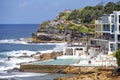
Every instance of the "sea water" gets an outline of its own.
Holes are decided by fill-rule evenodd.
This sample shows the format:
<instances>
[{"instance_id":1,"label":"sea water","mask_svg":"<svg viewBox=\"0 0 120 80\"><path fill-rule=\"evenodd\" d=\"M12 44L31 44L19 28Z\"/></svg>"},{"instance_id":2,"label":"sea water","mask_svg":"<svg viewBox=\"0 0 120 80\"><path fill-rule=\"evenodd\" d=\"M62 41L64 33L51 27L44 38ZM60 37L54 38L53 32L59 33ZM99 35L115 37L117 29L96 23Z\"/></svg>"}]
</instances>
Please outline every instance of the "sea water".
<instances>
[{"instance_id":1,"label":"sea water","mask_svg":"<svg viewBox=\"0 0 120 80\"><path fill-rule=\"evenodd\" d=\"M52 79L58 77L62 76L66 76L61 74L56 74L40 73L35 73L19 72L8 72L6 71L14 68L18 68L21 66L18 64L25 62L35 61L35 59L31 58L16 58L22 55L23 53L27 53L27 55L35 54L37 52L44 53L48 53L54 51L62 51L63 49L66 45L66 43L28 43L22 39L24 38L28 38L32 37L32 33L37 31L39 25L37 24L0 24L0 78L5 79L3 78L7 79L6 78L10 80L12 80L14 78L16 80L54 80ZM9 59L11 60L8 60L8 56L14 56L16 57Z\"/></svg>"}]
</instances>

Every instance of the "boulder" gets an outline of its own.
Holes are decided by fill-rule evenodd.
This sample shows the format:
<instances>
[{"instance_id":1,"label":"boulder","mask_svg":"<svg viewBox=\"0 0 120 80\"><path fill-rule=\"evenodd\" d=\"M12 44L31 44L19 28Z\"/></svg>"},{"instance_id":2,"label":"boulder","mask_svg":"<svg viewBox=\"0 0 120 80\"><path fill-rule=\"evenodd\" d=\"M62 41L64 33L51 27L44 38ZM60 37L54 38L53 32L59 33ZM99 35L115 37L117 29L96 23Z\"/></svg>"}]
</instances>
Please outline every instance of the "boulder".
<instances>
[{"instance_id":1,"label":"boulder","mask_svg":"<svg viewBox=\"0 0 120 80\"><path fill-rule=\"evenodd\" d=\"M63 52L54 52L50 53L45 53L40 55L39 59L42 60L43 60L56 59L56 57L63 55Z\"/></svg>"},{"instance_id":2,"label":"boulder","mask_svg":"<svg viewBox=\"0 0 120 80\"><path fill-rule=\"evenodd\" d=\"M19 68L15 68L7 70L7 73L14 72L19 72Z\"/></svg>"},{"instance_id":3,"label":"boulder","mask_svg":"<svg viewBox=\"0 0 120 80\"><path fill-rule=\"evenodd\" d=\"M39 35L37 38L41 40L47 41L51 41L52 40L50 36L44 35Z\"/></svg>"}]
</instances>

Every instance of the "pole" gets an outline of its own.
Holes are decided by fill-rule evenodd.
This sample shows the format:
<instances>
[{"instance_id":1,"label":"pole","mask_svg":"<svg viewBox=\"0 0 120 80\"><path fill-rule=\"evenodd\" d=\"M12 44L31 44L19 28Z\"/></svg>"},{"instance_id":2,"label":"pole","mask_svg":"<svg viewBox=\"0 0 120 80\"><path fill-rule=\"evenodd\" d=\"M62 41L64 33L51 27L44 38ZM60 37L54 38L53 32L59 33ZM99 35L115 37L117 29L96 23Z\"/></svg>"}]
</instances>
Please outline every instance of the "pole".
<instances>
[{"instance_id":1,"label":"pole","mask_svg":"<svg viewBox=\"0 0 120 80\"><path fill-rule=\"evenodd\" d=\"M117 24L118 24L117 12L113 13L115 14L114 18L115 16L115 24L114 22L115 28L115 29L114 33L115 31L114 36L115 40L114 38L115 42L115 45L114 43L115 48L115 52L118 48L118 43L117 45L118 41L118 28Z\"/></svg>"}]
</instances>

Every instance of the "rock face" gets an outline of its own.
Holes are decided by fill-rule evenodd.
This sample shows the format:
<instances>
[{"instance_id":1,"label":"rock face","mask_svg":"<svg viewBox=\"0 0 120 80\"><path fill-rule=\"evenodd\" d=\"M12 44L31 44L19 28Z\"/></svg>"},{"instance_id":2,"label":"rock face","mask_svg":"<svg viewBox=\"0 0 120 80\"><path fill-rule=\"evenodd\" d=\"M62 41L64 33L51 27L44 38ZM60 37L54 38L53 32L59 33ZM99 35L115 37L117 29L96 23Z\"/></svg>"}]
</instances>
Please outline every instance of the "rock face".
<instances>
[{"instance_id":1,"label":"rock face","mask_svg":"<svg viewBox=\"0 0 120 80\"><path fill-rule=\"evenodd\" d=\"M120 80L120 76L114 77L110 77L110 76L112 72L110 71L101 71L97 72L89 74L81 74L77 76L70 78L58 78L54 80Z\"/></svg>"},{"instance_id":2,"label":"rock face","mask_svg":"<svg viewBox=\"0 0 120 80\"><path fill-rule=\"evenodd\" d=\"M63 54L63 52L51 52L53 53L49 53L41 54L39 58L41 61L45 60L54 59L59 56L62 56Z\"/></svg>"},{"instance_id":3,"label":"rock face","mask_svg":"<svg viewBox=\"0 0 120 80\"><path fill-rule=\"evenodd\" d=\"M65 41L63 40L67 41L71 41L71 39L78 38L80 37L80 32L79 32L76 30L72 31L74 30L68 29L69 27L69 25L70 24L75 25L79 25L72 22L72 21L67 21L64 19L55 19L57 20L52 20L44 22L41 24L40 25L38 31L32 34L32 38L40 42L40 40L45 41L53 41L51 40L60 41ZM70 23L68 24L68 22Z\"/></svg>"}]
</instances>

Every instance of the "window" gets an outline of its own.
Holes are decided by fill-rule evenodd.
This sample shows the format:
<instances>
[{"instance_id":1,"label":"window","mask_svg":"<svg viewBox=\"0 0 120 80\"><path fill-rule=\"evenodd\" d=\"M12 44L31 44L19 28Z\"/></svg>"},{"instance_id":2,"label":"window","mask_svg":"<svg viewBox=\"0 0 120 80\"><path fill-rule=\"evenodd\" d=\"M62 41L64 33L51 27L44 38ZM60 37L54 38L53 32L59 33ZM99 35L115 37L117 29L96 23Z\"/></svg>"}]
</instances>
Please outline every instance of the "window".
<instances>
[{"instance_id":1,"label":"window","mask_svg":"<svg viewBox=\"0 0 120 80\"><path fill-rule=\"evenodd\" d=\"M108 33L104 33L103 35L105 36L103 38L107 40L109 40L111 37L112 36Z\"/></svg>"},{"instance_id":2,"label":"window","mask_svg":"<svg viewBox=\"0 0 120 80\"><path fill-rule=\"evenodd\" d=\"M95 27L96 31L101 31L102 30L101 25L96 25L96 29Z\"/></svg>"},{"instance_id":3,"label":"window","mask_svg":"<svg viewBox=\"0 0 120 80\"><path fill-rule=\"evenodd\" d=\"M112 46L114 46L112 42L110 45L110 50L113 51L114 51L114 47Z\"/></svg>"},{"instance_id":4,"label":"window","mask_svg":"<svg viewBox=\"0 0 120 80\"><path fill-rule=\"evenodd\" d=\"M120 14L119 16L119 24L120 22Z\"/></svg>"},{"instance_id":5,"label":"window","mask_svg":"<svg viewBox=\"0 0 120 80\"><path fill-rule=\"evenodd\" d=\"M118 35L118 41L120 41L120 35Z\"/></svg>"},{"instance_id":6,"label":"window","mask_svg":"<svg viewBox=\"0 0 120 80\"><path fill-rule=\"evenodd\" d=\"M113 33L115 29L114 26L115 25L112 25L111 32Z\"/></svg>"},{"instance_id":7,"label":"window","mask_svg":"<svg viewBox=\"0 0 120 80\"><path fill-rule=\"evenodd\" d=\"M106 31L110 31L110 26L108 25L103 25L103 30Z\"/></svg>"},{"instance_id":8,"label":"window","mask_svg":"<svg viewBox=\"0 0 120 80\"><path fill-rule=\"evenodd\" d=\"M111 18L111 23L114 23L114 15L112 15Z\"/></svg>"},{"instance_id":9,"label":"window","mask_svg":"<svg viewBox=\"0 0 120 80\"><path fill-rule=\"evenodd\" d=\"M118 43L118 49L120 49L120 43Z\"/></svg>"},{"instance_id":10,"label":"window","mask_svg":"<svg viewBox=\"0 0 120 80\"><path fill-rule=\"evenodd\" d=\"M105 23L109 23L108 17L110 16L106 15L102 17L102 22Z\"/></svg>"},{"instance_id":11,"label":"window","mask_svg":"<svg viewBox=\"0 0 120 80\"><path fill-rule=\"evenodd\" d=\"M119 33L120 31L120 24L119 26Z\"/></svg>"},{"instance_id":12,"label":"window","mask_svg":"<svg viewBox=\"0 0 120 80\"><path fill-rule=\"evenodd\" d=\"M76 50L83 50L83 48L76 48Z\"/></svg>"}]
</instances>

